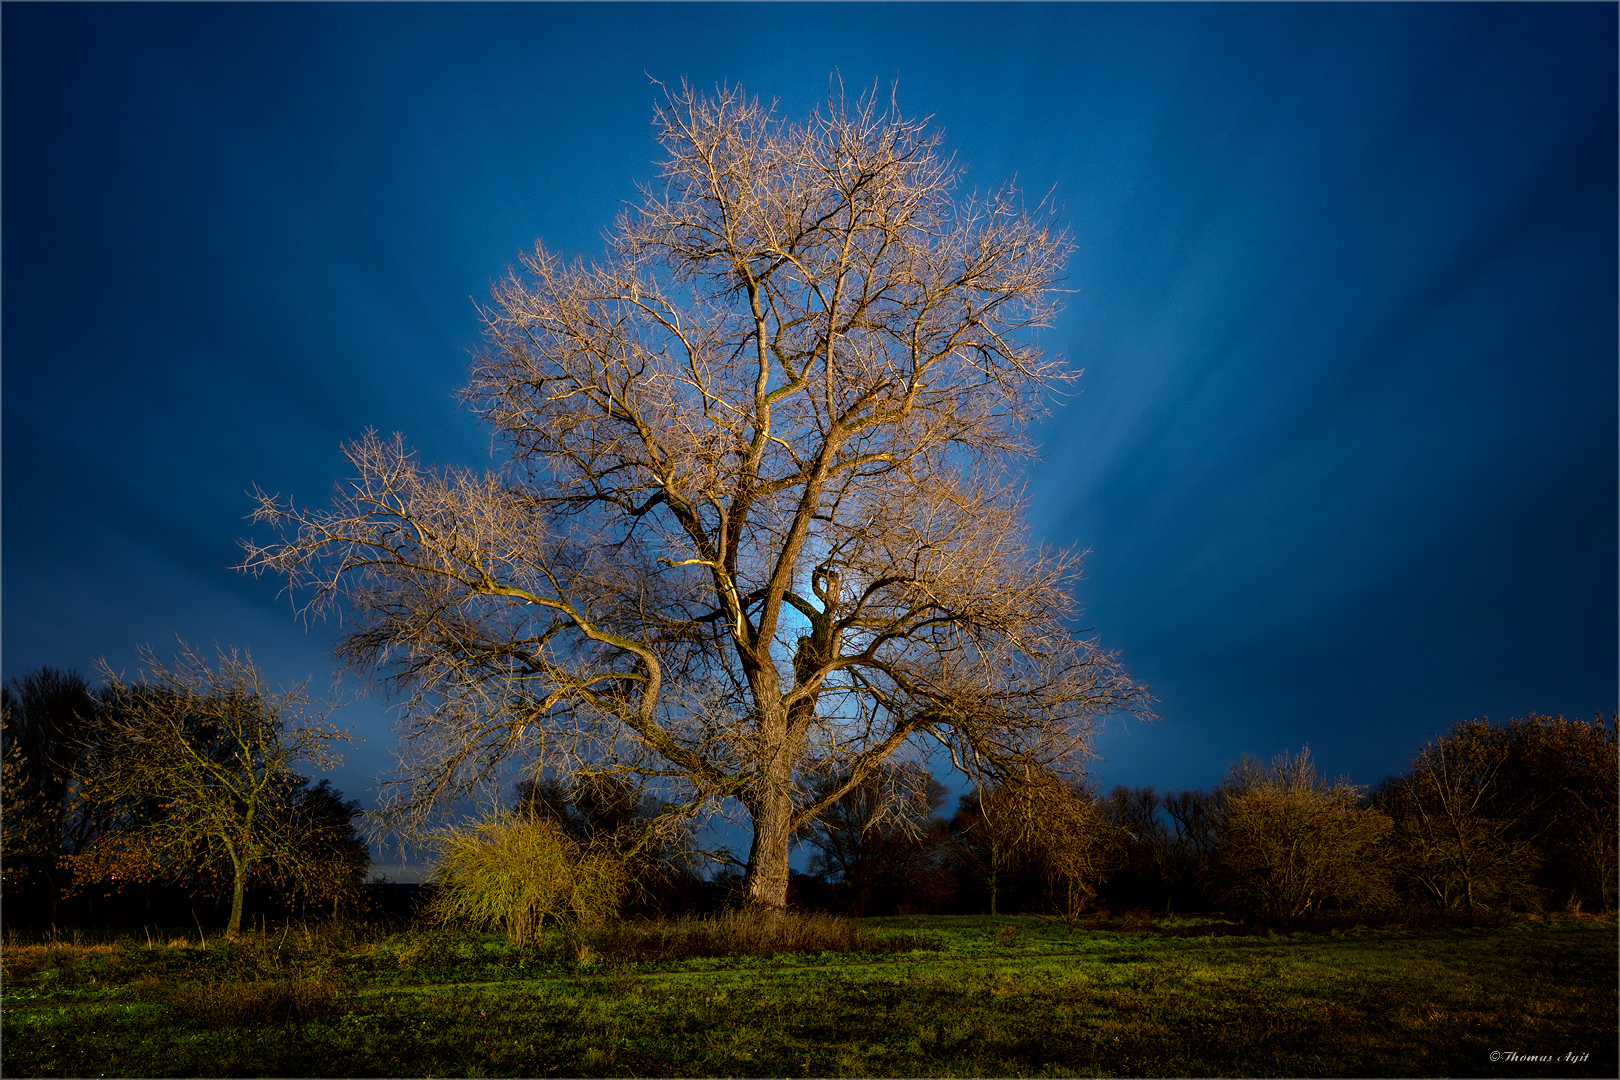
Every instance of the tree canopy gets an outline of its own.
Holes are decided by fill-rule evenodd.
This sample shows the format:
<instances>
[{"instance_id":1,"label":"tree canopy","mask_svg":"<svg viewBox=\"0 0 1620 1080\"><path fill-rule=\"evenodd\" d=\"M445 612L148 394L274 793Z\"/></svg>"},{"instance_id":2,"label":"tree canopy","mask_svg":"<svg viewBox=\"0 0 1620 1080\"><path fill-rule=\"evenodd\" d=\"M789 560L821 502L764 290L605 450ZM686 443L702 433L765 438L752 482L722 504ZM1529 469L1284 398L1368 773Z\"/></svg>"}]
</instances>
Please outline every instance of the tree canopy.
<instances>
[{"instance_id":1,"label":"tree canopy","mask_svg":"<svg viewBox=\"0 0 1620 1080\"><path fill-rule=\"evenodd\" d=\"M250 656L224 651L211 663L188 647L172 669L147 652L144 679L131 685L107 668L97 735L79 776L88 812L101 835L73 858L80 879L159 877L198 865L225 864L233 886L228 932L239 932L248 877L257 870L309 886L309 891L330 895L370 861L363 848L356 850L348 823L360 809L323 784L313 789L292 768L298 762L325 769L337 764L330 745L347 737L326 722L326 713L312 713L302 688L270 693Z\"/></svg>"},{"instance_id":2,"label":"tree canopy","mask_svg":"<svg viewBox=\"0 0 1620 1080\"><path fill-rule=\"evenodd\" d=\"M539 244L493 292L465 398L491 428L503 459L489 472L424 469L401 439L368 434L347 448L356 474L324 511L261 494L256 519L280 528L278 540L247 543L246 569L285 575L317 611L344 608L340 655L403 696L404 767L390 807L403 825L513 769L633 773L661 784L679 812L694 813L736 800L753 820L747 891L757 905L785 903L790 839L907 746L937 745L970 775L1007 778L1079 770L1096 718L1113 710L1145 711L1146 695L1113 655L1072 630L1079 555L1031 544L1015 464L1032 452L1027 430L1050 389L1077 374L1039 348L1071 241L1045 203L1029 210L1012 187L964 196L938 131L872 95L830 104L797 124L733 87L705 97L683 84L655 112L661 179L615 221L601 260L568 262ZM806 774L839 776L833 786L798 783Z\"/></svg>"}]
</instances>

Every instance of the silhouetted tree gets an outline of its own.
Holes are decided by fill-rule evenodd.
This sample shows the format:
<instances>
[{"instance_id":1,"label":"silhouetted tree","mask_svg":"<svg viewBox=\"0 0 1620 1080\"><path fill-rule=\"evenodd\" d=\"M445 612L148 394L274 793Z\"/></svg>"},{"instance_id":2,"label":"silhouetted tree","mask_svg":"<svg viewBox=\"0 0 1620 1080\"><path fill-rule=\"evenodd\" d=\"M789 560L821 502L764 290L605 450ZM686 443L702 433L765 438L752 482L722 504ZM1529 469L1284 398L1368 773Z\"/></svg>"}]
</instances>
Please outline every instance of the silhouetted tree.
<instances>
[{"instance_id":1,"label":"silhouetted tree","mask_svg":"<svg viewBox=\"0 0 1620 1080\"><path fill-rule=\"evenodd\" d=\"M888 763L829 805L818 819L801 831L801 838L816 850L809 870L834 885L833 897L855 915L931 910L947 903L956 883L948 868L949 832L944 821L935 816L945 799L945 788L921 766L912 762ZM821 774L810 777L803 797L814 800L827 788L844 786L842 776Z\"/></svg>"},{"instance_id":2,"label":"silhouetted tree","mask_svg":"<svg viewBox=\"0 0 1620 1080\"><path fill-rule=\"evenodd\" d=\"M1534 846L1542 856L1535 877L1538 889L1554 903L1585 903L1607 910L1613 908L1615 900L1617 834L1620 830L1617 809L1620 768L1616 753L1616 717L1596 716L1590 723L1535 713L1492 726L1493 737L1505 743L1508 749L1501 799L1517 822L1512 835Z\"/></svg>"},{"instance_id":3,"label":"silhouetted tree","mask_svg":"<svg viewBox=\"0 0 1620 1080\"><path fill-rule=\"evenodd\" d=\"M1162 804L1170 825L1170 870L1176 902L1184 910L1205 910L1210 905L1218 847L1218 825L1222 809L1222 798L1218 787L1215 792L1185 791L1164 798Z\"/></svg>"},{"instance_id":4,"label":"silhouetted tree","mask_svg":"<svg viewBox=\"0 0 1620 1080\"><path fill-rule=\"evenodd\" d=\"M273 872L272 877L284 880L294 902L331 901L333 918L337 918L344 903L355 904L371 868L370 850L356 825L365 814L361 802L348 799L326 779L315 782L300 774L289 773L286 781L290 789L284 798L291 807L292 821L291 834L296 840L297 865L286 872Z\"/></svg>"},{"instance_id":5,"label":"silhouetted tree","mask_svg":"<svg viewBox=\"0 0 1620 1080\"><path fill-rule=\"evenodd\" d=\"M99 703L83 677L75 672L43 667L0 688L0 714L4 720L3 846L6 876L14 881L33 870L43 877L53 917L57 915L61 896L73 878L64 860L79 852L94 836L94 822L86 812L75 779L96 736L100 714Z\"/></svg>"},{"instance_id":6,"label":"silhouetted tree","mask_svg":"<svg viewBox=\"0 0 1620 1080\"><path fill-rule=\"evenodd\" d=\"M1174 855L1169 829L1160 814L1162 801L1152 787L1131 788L1116 786L1100 804L1099 809L1106 831L1104 841L1107 870L1106 882L1101 890L1103 898L1113 907L1133 907L1169 908L1173 886L1171 865Z\"/></svg>"}]
</instances>

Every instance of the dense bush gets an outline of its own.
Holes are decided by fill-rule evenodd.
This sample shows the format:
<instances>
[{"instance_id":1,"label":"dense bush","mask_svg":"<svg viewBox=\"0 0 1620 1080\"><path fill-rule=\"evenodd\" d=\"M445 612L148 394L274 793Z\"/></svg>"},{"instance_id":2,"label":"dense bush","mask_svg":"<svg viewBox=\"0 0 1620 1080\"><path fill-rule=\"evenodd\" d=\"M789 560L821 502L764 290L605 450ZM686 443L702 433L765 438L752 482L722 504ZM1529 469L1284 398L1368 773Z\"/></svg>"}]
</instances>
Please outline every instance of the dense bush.
<instances>
[{"instance_id":1,"label":"dense bush","mask_svg":"<svg viewBox=\"0 0 1620 1080\"><path fill-rule=\"evenodd\" d=\"M1395 868L1408 892L1447 910L1459 910L1472 917L1497 908L1534 909L1548 904L1613 910L1616 899L1616 845L1620 822L1615 718L1587 723L1533 714L1500 725L1479 719L1456 724L1417 753L1408 775L1384 782L1375 799L1395 821Z\"/></svg>"},{"instance_id":2,"label":"dense bush","mask_svg":"<svg viewBox=\"0 0 1620 1080\"><path fill-rule=\"evenodd\" d=\"M554 778L528 779L516 783L513 813L520 817L543 819L552 823L581 849L609 850L622 862L621 912L649 916L686 912L705 905L710 898L694 852L691 823L668 811L667 806L635 786L623 774L593 773L573 777L565 782Z\"/></svg>"},{"instance_id":3,"label":"dense bush","mask_svg":"<svg viewBox=\"0 0 1620 1080\"><path fill-rule=\"evenodd\" d=\"M553 821L543 817L505 816L467 828L446 830L436 841L438 860L430 882L435 886L428 911L436 921L466 920L477 926L501 931L514 943L543 941L546 923L558 922L577 932L595 929L616 913L624 882L624 861L606 845L580 846Z\"/></svg>"},{"instance_id":4,"label":"dense bush","mask_svg":"<svg viewBox=\"0 0 1620 1080\"><path fill-rule=\"evenodd\" d=\"M1240 909L1272 918L1294 919L1328 908L1379 908L1395 899L1389 881L1390 819L1378 810L1361 806L1361 792L1343 780L1330 784L1317 773L1306 749L1295 756L1279 755L1267 769L1246 758L1233 768L1217 819L1217 873L1224 881L1225 895Z\"/></svg>"}]
</instances>

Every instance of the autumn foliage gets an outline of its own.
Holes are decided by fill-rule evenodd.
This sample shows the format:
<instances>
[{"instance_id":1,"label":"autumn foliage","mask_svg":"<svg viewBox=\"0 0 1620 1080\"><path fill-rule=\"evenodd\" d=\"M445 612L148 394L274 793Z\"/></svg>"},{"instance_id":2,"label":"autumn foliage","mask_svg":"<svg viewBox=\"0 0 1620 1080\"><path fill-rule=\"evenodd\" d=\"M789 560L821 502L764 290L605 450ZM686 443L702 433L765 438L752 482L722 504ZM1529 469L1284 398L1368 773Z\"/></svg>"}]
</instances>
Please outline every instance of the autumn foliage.
<instances>
[{"instance_id":1,"label":"autumn foliage","mask_svg":"<svg viewBox=\"0 0 1620 1080\"><path fill-rule=\"evenodd\" d=\"M1396 822L1396 872L1409 890L1448 910L1459 909L1469 913L1505 907L1585 906L1612 911L1616 901L1616 837L1620 827L1617 793L1616 721L1600 717L1589 723L1533 714L1498 725L1479 719L1458 723L1417 753L1409 775L1383 785L1378 800Z\"/></svg>"},{"instance_id":2,"label":"autumn foliage","mask_svg":"<svg viewBox=\"0 0 1620 1080\"><path fill-rule=\"evenodd\" d=\"M239 931L248 885L272 885L294 902L338 903L354 896L369 867L369 853L352 826L361 809L323 782L313 783L294 767L326 768L337 762L330 745L346 737L310 706L303 689L272 693L247 655L223 651L212 661L187 648L172 669L148 654L143 679L129 684L108 669L102 689L93 694L79 677L45 670L5 689L5 800L8 885L20 884L31 868L44 877L54 911L63 892L115 892L124 888L182 885L195 892L230 895L229 931Z\"/></svg>"}]
</instances>

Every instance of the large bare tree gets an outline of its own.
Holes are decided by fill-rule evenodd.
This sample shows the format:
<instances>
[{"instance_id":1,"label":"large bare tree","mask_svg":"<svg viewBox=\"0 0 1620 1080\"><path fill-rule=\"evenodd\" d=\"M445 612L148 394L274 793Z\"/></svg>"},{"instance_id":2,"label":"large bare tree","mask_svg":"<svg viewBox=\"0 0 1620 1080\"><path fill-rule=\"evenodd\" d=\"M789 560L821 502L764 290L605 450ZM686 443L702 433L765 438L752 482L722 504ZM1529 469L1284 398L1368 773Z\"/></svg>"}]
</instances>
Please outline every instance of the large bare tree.
<instances>
[{"instance_id":1,"label":"large bare tree","mask_svg":"<svg viewBox=\"0 0 1620 1080\"><path fill-rule=\"evenodd\" d=\"M789 123L736 88L705 97L684 86L655 111L663 180L617 218L601 261L566 263L538 244L482 311L488 338L464 393L504 447L503 467L486 474L422 469L402 442L368 435L347 450L358 473L329 510L306 510L261 494L256 519L280 526L279 541L247 545L246 569L284 574L319 609L342 601L348 614L339 655L403 693L404 766L392 805L403 822L509 767L619 769L661 779L690 811L735 799L753 819L746 888L753 904L784 905L791 836L903 748L938 743L968 772L1006 777L1077 766L1100 715L1144 708L1145 694L1111 655L1071 630L1078 555L1032 547L1012 466L1032 450L1025 431L1049 388L1074 376L1036 346L1071 242L1045 205L1027 211L1011 188L965 197L936 131L869 96ZM833 786L795 784L809 770L843 778Z\"/></svg>"}]
</instances>

